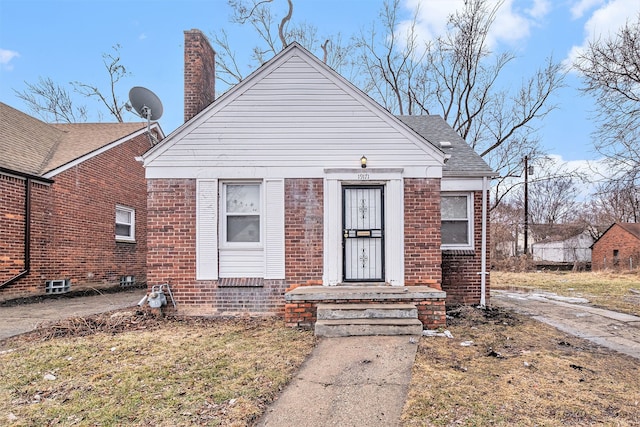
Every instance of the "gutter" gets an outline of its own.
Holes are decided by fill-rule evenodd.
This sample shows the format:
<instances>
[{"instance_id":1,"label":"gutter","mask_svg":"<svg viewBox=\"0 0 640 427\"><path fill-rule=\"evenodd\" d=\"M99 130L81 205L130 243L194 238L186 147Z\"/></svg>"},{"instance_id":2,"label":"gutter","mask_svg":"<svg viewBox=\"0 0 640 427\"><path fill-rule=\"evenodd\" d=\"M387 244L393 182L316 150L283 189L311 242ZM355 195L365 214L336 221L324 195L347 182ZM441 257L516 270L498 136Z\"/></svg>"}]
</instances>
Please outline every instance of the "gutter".
<instances>
[{"instance_id":1,"label":"gutter","mask_svg":"<svg viewBox=\"0 0 640 427\"><path fill-rule=\"evenodd\" d=\"M481 244L481 295L480 304L481 308L486 308L486 284L487 268L486 264L487 246L487 207L488 181L487 176L483 177L482 194L482 221Z\"/></svg>"},{"instance_id":2,"label":"gutter","mask_svg":"<svg viewBox=\"0 0 640 427\"><path fill-rule=\"evenodd\" d=\"M5 287L15 282L25 276L30 272L31 232L31 184L34 179L43 183L53 183L53 180L10 170L0 167L0 172L8 174L8 175L17 176L25 179L25 204L24 208L25 212L24 248L24 270L8 280L0 284L0 289Z\"/></svg>"}]
</instances>

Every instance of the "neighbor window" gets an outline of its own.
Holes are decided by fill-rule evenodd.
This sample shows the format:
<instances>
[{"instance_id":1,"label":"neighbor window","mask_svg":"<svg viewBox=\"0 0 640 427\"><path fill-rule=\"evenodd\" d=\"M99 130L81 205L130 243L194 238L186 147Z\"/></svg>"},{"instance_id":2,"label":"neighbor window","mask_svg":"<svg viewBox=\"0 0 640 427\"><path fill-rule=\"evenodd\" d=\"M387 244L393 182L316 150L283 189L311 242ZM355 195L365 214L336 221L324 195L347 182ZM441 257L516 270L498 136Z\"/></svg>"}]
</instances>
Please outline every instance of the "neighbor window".
<instances>
[{"instance_id":1,"label":"neighbor window","mask_svg":"<svg viewBox=\"0 0 640 427\"><path fill-rule=\"evenodd\" d=\"M224 242L231 244L259 244L261 240L261 183L223 183L223 222Z\"/></svg>"},{"instance_id":2,"label":"neighbor window","mask_svg":"<svg viewBox=\"0 0 640 427\"><path fill-rule=\"evenodd\" d=\"M135 241L135 211L134 209L122 206L116 206L115 225L115 236L116 240L127 241Z\"/></svg>"},{"instance_id":3,"label":"neighbor window","mask_svg":"<svg viewBox=\"0 0 640 427\"><path fill-rule=\"evenodd\" d=\"M473 249L472 232L472 213L473 211L471 194L457 194L455 195L443 195L441 198L441 231L442 247L450 249Z\"/></svg>"}]
</instances>

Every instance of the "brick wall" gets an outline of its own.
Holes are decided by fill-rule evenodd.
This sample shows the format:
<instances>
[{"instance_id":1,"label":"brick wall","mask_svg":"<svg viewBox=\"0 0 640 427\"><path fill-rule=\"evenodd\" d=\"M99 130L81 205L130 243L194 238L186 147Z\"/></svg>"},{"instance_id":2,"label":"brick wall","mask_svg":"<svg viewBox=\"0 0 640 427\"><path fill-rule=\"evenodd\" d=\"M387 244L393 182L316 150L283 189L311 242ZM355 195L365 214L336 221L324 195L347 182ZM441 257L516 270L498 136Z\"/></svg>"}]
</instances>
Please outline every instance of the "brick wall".
<instances>
[{"instance_id":1,"label":"brick wall","mask_svg":"<svg viewBox=\"0 0 640 427\"><path fill-rule=\"evenodd\" d=\"M323 178L313 179L285 179L285 276L288 284L316 285L322 284L323 268L323 222L324 210Z\"/></svg>"},{"instance_id":2,"label":"brick wall","mask_svg":"<svg viewBox=\"0 0 640 427\"><path fill-rule=\"evenodd\" d=\"M22 296L44 294L46 280L71 279L71 290L119 286L121 275L133 275L138 282L146 282L146 186L143 166L134 159L149 148L147 135L141 135L85 161L53 177L54 183L49 185L32 184L32 206L31 267L28 275L0 291L3 299L12 296ZM135 209L135 243L116 243L115 238L115 204L123 205ZM18 251L13 248L11 257L19 263L23 258L23 235L15 235ZM24 181L15 184L24 191ZM19 204L24 204L24 195L20 195ZM2 189L6 187L7 182L3 180ZM21 216L17 221L24 221Z\"/></svg>"},{"instance_id":3,"label":"brick wall","mask_svg":"<svg viewBox=\"0 0 640 427\"><path fill-rule=\"evenodd\" d=\"M446 303L451 306L463 304L468 305L480 303L481 295L481 256L482 220L482 193L477 191L474 195L474 250L448 250L442 252L442 288L447 294ZM489 299L490 281L489 274L486 274L486 302L488 305ZM489 272L489 254L487 249L486 267ZM490 247L489 236L487 236L487 248Z\"/></svg>"},{"instance_id":4,"label":"brick wall","mask_svg":"<svg viewBox=\"0 0 640 427\"><path fill-rule=\"evenodd\" d=\"M2 230L2 239L0 239L0 283L7 281L23 271L25 267L24 249L25 233L25 190L26 180L0 174L0 230ZM31 222L30 273L12 284L0 290L0 299L4 300L16 297L42 293L44 289L42 269L47 263L46 258L50 247L53 230L51 224L51 185L31 181Z\"/></svg>"},{"instance_id":5,"label":"brick wall","mask_svg":"<svg viewBox=\"0 0 640 427\"><path fill-rule=\"evenodd\" d=\"M206 36L199 30L193 29L184 32L184 118L185 122L189 120L209 105L215 100L215 52L212 48Z\"/></svg>"},{"instance_id":6,"label":"brick wall","mask_svg":"<svg viewBox=\"0 0 640 427\"><path fill-rule=\"evenodd\" d=\"M246 280L242 278L213 280L196 280L196 181L192 179L148 179L148 237L147 274L149 287L167 282L177 302L177 312L187 315L217 315L282 314L284 307L284 294L286 285L284 280ZM173 309L169 302L169 312Z\"/></svg>"},{"instance_id":7,"label":"brick wall","mask_svg":"<svg viewBox=\"0 0 640 427\"><path fill-rule=\"evenodd\" d=\"M640 264L640 240L617 224L614 224L598 241L594 243L592 250L592 271L597 271L605 269L622 270L638 269ZM617 259L614 255L614 251L617 251Z\"/></svg>"},{"instance_id":8,"label":"brick wall","mask_svg":"<svg viewBox=\"0 0 640 427\"><path fill-rule=\"evenodd\" d=\"M427 285L441 290L441 253L440 246L441 234L440 225L441 221L440 204L440 179L413 179L405 179L404 188L405 236L404 240L405 250L405 282L406 286L417 285Z\"/></svg>"}]
</instances>

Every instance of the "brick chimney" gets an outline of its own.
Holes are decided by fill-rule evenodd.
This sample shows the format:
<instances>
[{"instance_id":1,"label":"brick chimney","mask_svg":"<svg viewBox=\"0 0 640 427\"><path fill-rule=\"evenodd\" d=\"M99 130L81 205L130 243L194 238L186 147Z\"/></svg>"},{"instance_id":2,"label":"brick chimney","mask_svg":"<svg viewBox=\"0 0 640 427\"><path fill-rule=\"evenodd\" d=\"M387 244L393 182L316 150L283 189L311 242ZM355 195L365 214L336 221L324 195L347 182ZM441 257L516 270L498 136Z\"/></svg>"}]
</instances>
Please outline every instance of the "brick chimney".
<instances>
[{"instance_id":1,"label":"brick chimney","mask_svg":"<svg viewBox=\"0 0 640 427\"><path fill-rule=\"evenodd\" d=\"M189 120L203 110L215 100L215 52L211 46L206 36L199 30L195 29L184 31L185 42L184 47L184 118L185 122Z\"/></svg>"}]
</instances>

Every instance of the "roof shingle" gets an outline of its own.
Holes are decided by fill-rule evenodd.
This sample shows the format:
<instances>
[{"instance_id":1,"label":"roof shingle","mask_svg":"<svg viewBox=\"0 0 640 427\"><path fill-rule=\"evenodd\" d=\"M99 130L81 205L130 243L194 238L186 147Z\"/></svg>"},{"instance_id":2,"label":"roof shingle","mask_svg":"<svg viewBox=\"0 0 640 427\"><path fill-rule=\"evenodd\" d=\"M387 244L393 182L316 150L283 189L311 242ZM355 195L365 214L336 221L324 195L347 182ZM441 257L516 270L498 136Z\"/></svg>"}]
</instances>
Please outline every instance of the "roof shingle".
<instances>
[{"instance_id":1,"label":"roof shingle","mask_svg":"<svg viewBox=\"0 0 640 427\"><path fill-rule=\"evenodd\" d=\"M452 129L440 115L404 115L396 117L436 147L441 148L441 142L451 142L451 148L442 148L445 153L452 155L443 168L443 177L488 177L495 176L494 172L481 156L476 153L466 142L463 138Z\"/></svg>"},{"instance_id":2,"label":"roof shingle","mask_svg":"<svg viewBox=\"0 0 640 427\"><path fill-rule=\"evenodd\" d=\"M0 167L18 172L40 176L72 161L90 153L146 127L146 123L139 122L127 123L86 123L64 124L49 124L41 121L0 102Z\"/></svg>"}]
</instances>

